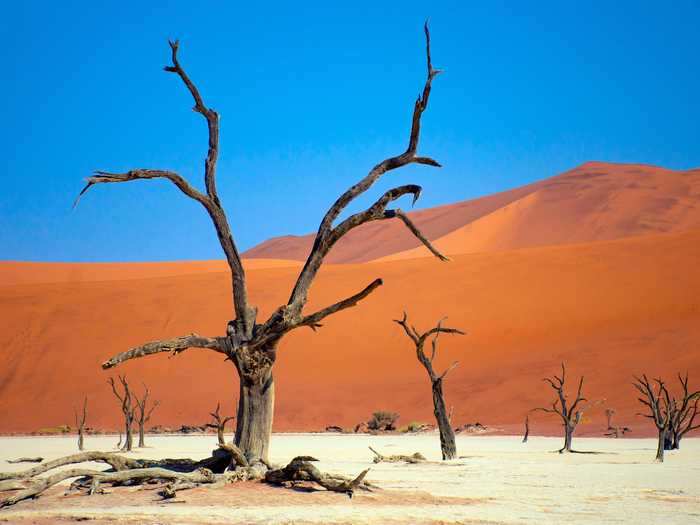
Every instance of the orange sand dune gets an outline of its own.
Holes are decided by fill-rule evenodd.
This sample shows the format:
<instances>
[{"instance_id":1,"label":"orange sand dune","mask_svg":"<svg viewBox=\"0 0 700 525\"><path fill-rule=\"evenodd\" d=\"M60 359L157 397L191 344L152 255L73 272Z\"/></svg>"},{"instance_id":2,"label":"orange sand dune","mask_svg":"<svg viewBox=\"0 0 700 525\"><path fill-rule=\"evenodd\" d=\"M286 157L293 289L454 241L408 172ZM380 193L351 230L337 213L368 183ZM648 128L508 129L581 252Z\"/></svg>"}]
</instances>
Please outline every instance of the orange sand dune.
<instances>
[{"instance_id":1,"label":"orange sand dune","mask_svg":"<svg viewBox=\"0 0 700 525\"><path fill-rule=\"evenodd\" d=\"M209 261L151 262L137 263L53 263L0 261L0 286L7 285L38 283L101 281L162 277L213 272L228 272L228 266L224 260L213 260ZM297 267L301 265L298 261L275 259L244 259L244 268L251 269L286 267Z\"/></svg>"},{"instance_id":2,"label":"orange sand dune","mask_svg":"<svg viewBox=\"0 0 700 525\"><path fill-rule=\"evenodd\" d=\"M600 403L586 413L581 434L600 431L605 407L615 407L618 421L633 427L634 437L652 432L648 421L634 416L639 408L630 382L632 374L645 372L672 380L676 371L688 371L695 388L700 385L700 230L583 244L455 256L449 264L428 257L390 262L324 267L312 292L309 310L326 305L359 290L376 277L384 277L385 284L358 306L328 319L321 331L298 330L284 340L278 352L276 431L319 429L331 424L349 426L365 419L376 408L399 411L404 424L412 420L431 421L430 387L407 338L391 320L406 310L417 327L424 329L446 314L447 324L467 330L468 336L441 338L439 369L456 359L461 363L446 380L447 403L454 406L454 423L477 421L519 432L525 411L551 401L551 391L540 378L557 370L559 361L566 360L571 375L586 374L585 394ZM218 400L223 402L224 412L233 413L238 384L233 366L209 351L191 350L171 359L163 355L133 361L112 372L100 371L100 361L141 342L189 333L222 334L231 309L229 281L226 272L206 272L115 280L85 280L3 286L0 290L0 308L4 328L0 333L0 431L23 431L72 422L74 407L88 394L90 426L118 428L119 410L105 381L111 374L125 373L136 387L145 381L162 404L153 417L153 424L203 423ZM298 268L280 267L249 270L250 299L260 307L260 319L286 299ZM535 432L557 431L556 420L537 414L532 426Z\"/></svg>"},{"instance_id":3,"label":"orange sand dune","mask_svg":"<svg viewBox=\"0 0 700 525\"><path fill-rule=\"evenodd\" d=\"M438 246L448 253L472 253L525 247L620 238L645 234L687 230L700 227L700 170L676 171L644 165L589 162L562 174L530 185L490 196L413 213L411 217L431 240L439 239ZM421 256L427 253L399 222L385 221L362 226L342 240L331 254L331 262L361 262L384 257L399 258ZM271 239L245 253L250 257L274 257L304 261L313 240L312 236L295 237L290 236Z\"/></svg>"}]
</instances>

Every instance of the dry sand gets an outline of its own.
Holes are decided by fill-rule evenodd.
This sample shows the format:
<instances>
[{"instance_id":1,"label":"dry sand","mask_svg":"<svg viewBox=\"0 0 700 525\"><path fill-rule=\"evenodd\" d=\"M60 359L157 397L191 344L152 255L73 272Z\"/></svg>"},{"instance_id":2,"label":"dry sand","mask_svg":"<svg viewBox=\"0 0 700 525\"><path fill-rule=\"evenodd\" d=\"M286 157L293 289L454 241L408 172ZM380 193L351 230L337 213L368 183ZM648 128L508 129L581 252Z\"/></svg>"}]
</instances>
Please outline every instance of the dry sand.
<instances>
[{"instance_id":1,"label":"dry sand","mask_svg":"<svg viewBox=\"0 0 700 525\"><path fill-rule=\"evenodd\" d=\"M413 420L433 421L429 382L403 332L391 321L407 309L412 322L423 330L446 314L448 324L467 330L466 337L442 337L437 368L441 368L456 359L461 361L445 382L447 404L454 407L454 423L478 422L519 433L526 410L551 402L551 390L541 381L566 360L571 376L586 375L585 395L599 404L587 411L579 430L582 435L602 435L605 407L615 408L617 422L632 427L635 438L654 431L648 421L634 416L640 409L631 375L645 372L674 382L675 373L689 371L691 387L700 386L700 271L700 230L583 244L455 256L449 264L429 258L324 267L310 294L309 312L356 292L378 276L386 283L359 305L327 319L316 333L304 328L293 332L280 343L276 368L276 432L322 430L328 425L353 426L380 408L400 412L402 426ZM73 408L89 395L89 426L118 429L120 413L106 381L109 374L126 373L136 387L145 381L162 404L153 415L152 425L203 424L219 400L224 413L233 413L238 385L235 368L215 353L193 349L173 358L162 355L132 361L114 371L102 372L99 364L112 355L151 340L197 332L206 335L222 335L231 312L230 275L217 271L160 276L143 276L124 263L124 278L0 286L0 313L5 327L0 333L0 432L29 431L73 422ZM262 320L286 300L299 267L250 268L248 293ZM533 433L559 432L557 420L538 413L533 422Z\"/></svg>"},{"instance_id":2,"label":"dry sand","mask_svg":"<svg viewBox=\"0 0 700 525\"><path fill-rule=\"evenodd\" d=\"M449 254L485 252L546 245L580 243L656 233L684 231L700 227L700 169L676 171L648 165L587 162L567 172L518 188L471 200L410 213L411 218L431 240L437 240L437 246ZM400 251L399 258L429 255L399 221L381 221L367 224L355 230L342 239L328 256L328 261L336 263L356 263L387 257L393 260ZM268 240L246 252L243 256L305 260L313 241L313 235L280 237Z\"/></svg>"},{"instance_id":3,"label":"dry sand","mask_svg":"<svg viewBox=\"0 0 700 525\"><path fill-rule=\"evenodd\" d=\"M201 489L184 492L178 497L188 504L156 504L152 492L126 488L112 490L110 495L64 497L60 487L36 501L26 501L0 512L0 519L13 523L52 523L62 517L69 521L78 518L90 518L95 523L118 521L142 523L412 523L547 523L568 524L641 523L673 525L700 521L700 439L685 439L680 451L668 452L665 464L654 464L655 443L654 439L626 439L574 438L575 449L601 453L557 455L561 439L534 437L525 445L517 437L458 437L459 460L439 462L439 443L436 434L399 436L274 434L271 460L282 464L298 454L312 454L320 459L320 469L351 475L371 466L368 479L383 489L372 494L360 493L353 499L324 491L309 493L268 487L250 483L235 485L216 491ZM75 438L0 438L1 470L20 470L28 466L6 465L4 459L40 454L49 459L75 451ZM136 457L204 457L214 445L214 436L149 437L148 448L131 453ZM424 465L372 464L368 444L385 453L422 452L430 461ZM115 436L87 437L88 447L111 451L116 440Z\"/></svg>"}]
</instances>

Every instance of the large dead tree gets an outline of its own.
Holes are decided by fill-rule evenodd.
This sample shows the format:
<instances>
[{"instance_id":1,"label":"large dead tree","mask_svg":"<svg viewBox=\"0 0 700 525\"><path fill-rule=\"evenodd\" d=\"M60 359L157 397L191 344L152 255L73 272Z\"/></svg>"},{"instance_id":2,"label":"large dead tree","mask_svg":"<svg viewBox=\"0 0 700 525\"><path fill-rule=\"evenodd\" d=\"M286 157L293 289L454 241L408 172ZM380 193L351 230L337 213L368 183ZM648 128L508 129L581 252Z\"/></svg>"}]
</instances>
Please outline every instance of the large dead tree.
<instances>
[{"instance_id":1,"label":"large dead tree","mask_svg":"<svg viewBox=\"0 0 700 525\"><path fill-rule=\"evenodd\" d=\"M432 81L440 72L431 65L430 34L426 23L424 30L426 42L427 76L423 89L414 104L408 146L404 152L381 161L362 179L340 196L325 214L321 222L310 253L286 303L277 308L265 322L257 322L257 308L252 305L248 296L245 271L216 186L217 161L219 153L219 114L205 103L203 97L180 63L178 41L170 42L172 64L165 67L165 71L178 75L193 98L195 111L206 120L208 132L208 150L204 165L204 192L197 189L178 174L170 170L137 168L121 173L98 171L89 177L78 198L94 186L109 183L121 183L147 179L165 179L203 207L211 219L230 270L232 287L233 319L228 322L225 335L210 337L193 334L146 343L114 356L102 364L106 370L128 360L161 353L178 354L190 348L209 350L222 354L236 367L240 380L240 387L235 442L251 460L257 459L265 461L267 457L274 409L274 388L273 369L280 340L291 331L303 327L317 329L326 317L355 305L383 284L381 279L376 279L354 295L311 313L304 311L309 291L327 254L340 239L359 226L374 221L398 219L436 256L442 260L448 259L438 252L403 211L389 206L403 195L412 195L414 204L421 192L421 187L412 184L394 187L383 194L371 206L336 223L340 215L356 198L364 193L387 172L412 164L440 167L433 158L417 155L421 126L421 118L428 105Z\"/></svg>"},{"instance_id":2,"label":"large dead tree","mask_svg":"<svg viewBox=\"0 0 700 525\"><path fill-rule=\"evenodd\" d=\"M133 399L131 390L126 377L120 375L118 377L121 388L121 393L113 378L108 380L114 394L120 402L120 406L124 419L124 424L125 438L120 450L127 451L131 451L133 447L133 425L135 417L135 412L137 405ZM120 433L120 444L122 443Z\"/></svg>"},{"instance_id":3,"label":"large dead tree","mask_svg":"<svg viewBox=\"0 0 700 525\"><path fill-rule=\"evenodd\" d=\"M653 386L645 374L640 378L635 376L633 385L642 395L638 400L649 409L647 414L637 414L652 420L657 428L658 434L657 452L655 460L658 462L664 462L664 451L667 447L666 443L668 434L670 429L672 414L672 401L668 391L664 383L661 379L655 379L656 387Z\"/></svg>"},{"instance_id":4,"label":"large dead tree","mask_svg":"<svg viewBox=\"0 0 700 525\"><path fill-rule=\"evenodd\" d=\"M439 375L434 369L433 364L436 354L438 340L440 333L464 335L463 331L453 328L442 327L442 320L438 322L436 326L423 333L419 333L414 326L408 324L406 312L404 312L402 320L393 320L401 326L414 345L417 358L426 370L431 382L434 413L438 426L443 460L454 459L457 455L454 430L451 425L449 416L446 409L442 385L444 379L451 370L457 366L458 362L454 362ZM430 356L426 355L424 348L426 341L431 338L431 351Z\"/></svg>"},{"instance_id":5,"label":"large dead tree","mask_svg":"<svg viewBox=\"0 0 700 525\"><path fill-rule=\"evenodd\" d=\"M83 452L84 448L84 437L87 414L87 397L85 395L82 410L82 412L79 416L77 409L74 411L76 426L78 433L78 449Z\"/></svg>"},{"instance_id":6,"label":"large dead tree","mask_svg":"<svg viewBox=\"0 0 700 525\"><path fill-rule=\"evenodd\" d=\"M700 401L700 391L690 392L688 388L688 376L686 372L685 378L678 373L678 378L681 385L681 396L677 400L674 396L671 400L671 414L669 424L669 433L666 440L666 449L674 450L680 448L680 441L684 435L693 430L700 428L700 423L694 425L698 412L698 405Z\"/></svg>"},{"instance_id":7,"label":"large dead tree","mask_svg":"<svg viewBox=\"0 0 700 525\"><path fill-rule=\"evenodd\" d=\"M552 404L552 408L540 407L533 409L533 411L541 411L549 413L557 414L562 420L564 432L564 445L559 451L559 453L572 452L572 441L574 430L579 423L583 414L579 404L586 400L581 394L584 377L581 376L575 398L571 404L564 391L566 378L565 366L563 362L561 365L562 372L560 377L555 375L550 378L543 378L557 394L557 398Z\"/></svg>"},{"instance_id":8,"label":"large dead tree","mask_svg":"<svg viewBox=\"0 0 700 525\"><path fill-rule=\"evenodd\" d=\"M152 402L150 408L148 407L150 392L148 388L144 383L144 392L141 398L134 396L138 413L137 421L138 425L139 440L138 447L141 448L145 447L145 427L147 422L150 421L153 411L159 406L160 402L156 400Z\"/></svg>"},{"instance_id":9,"label":"large dead tree","mask_svg":"<svg viewBox=\"0 0 700 525\"><path fill-rule=\"evenodd\" d=\"M207 427L216 429L218 442L221 445L225 444L225 438L224 433L226 424L231 420L235 419L235 416L222 416L220 413L220 403L217 403L216 410L210 414L213 419L213 423L207 423Z\"/></svg>"}]
</instances>

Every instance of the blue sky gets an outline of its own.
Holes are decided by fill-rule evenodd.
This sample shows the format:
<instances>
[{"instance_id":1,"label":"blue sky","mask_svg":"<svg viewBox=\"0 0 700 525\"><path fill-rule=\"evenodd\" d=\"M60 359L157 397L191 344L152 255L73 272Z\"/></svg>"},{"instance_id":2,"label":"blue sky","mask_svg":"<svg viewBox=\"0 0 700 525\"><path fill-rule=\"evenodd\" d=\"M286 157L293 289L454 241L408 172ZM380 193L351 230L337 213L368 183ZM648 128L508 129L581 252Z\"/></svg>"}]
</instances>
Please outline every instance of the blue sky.
<instances>
[{"instance_id":1,"label":"blue sky","mask_svg":"<svg viewBox=\"0 0 700 525\"><path fill-rule=\"evenodd\" d=\"M218 175L219 190L241 251L275 235L313 232L328 205L377 162L406 148L412 103L425 80L422 21L431 17L434 65L447 71L435 80L430 109L425 114L420 152L440 160L445 168L412 167L389 174L355 208L372 201L384 188L413 182L424 186L419 208L475 197L545 178L589 160L648 163L679 169L700 166L700 57L697 34L700 2L681 2L377 2L170 2L144 7L145 2L17 2L4 4L0 21L2 79L0 83L2 192L0 196L0 259L52 261L117 261L221 258L220 248L205 212L163 180L94 187L74 211L70 207L86 176L96 169L119 171L137 167L174 169L201 188L206 141L205 120L191 112L191 98L177 78L161 70L169 60L168 37L181 39L180 60L202 91L206 103L221 113L221 150Z\"/></svg>"}]
</instances>

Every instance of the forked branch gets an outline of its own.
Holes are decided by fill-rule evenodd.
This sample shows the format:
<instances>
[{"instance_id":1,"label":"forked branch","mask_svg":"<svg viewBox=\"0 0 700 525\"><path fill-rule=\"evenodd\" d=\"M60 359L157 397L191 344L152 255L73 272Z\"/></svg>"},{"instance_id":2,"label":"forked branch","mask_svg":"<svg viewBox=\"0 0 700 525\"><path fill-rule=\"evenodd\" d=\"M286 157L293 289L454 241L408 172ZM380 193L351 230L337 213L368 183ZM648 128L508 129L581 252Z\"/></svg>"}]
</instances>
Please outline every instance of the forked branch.
<instances>
[{"instance_id":1,"label":"forked branch","mask_svg":"<svg viewBox=\"0 0 700 525\"><path fill-rule=\"evenodd\" d=\"M432 67L429 27L426 21L424 28L426 40L427 76L422 93L418 97L414 105L410 135L407 148L402 154L385 159L375 166L364 178L341 195L326 213L320 224L311 252L290 296L288 304L296 313L301 312L306 302L309 289L326 255L337 241L354 228L369 221L388 219L396 217L400 218L414 235L434 254L442 260L448 260L438 252L412 222L399 210L386 210L387 205L401 196L410 193L414 195L414 204L420 193L420 186L411 185L398 187L388 191L371 207L350 217L334 228L333 224L345 208L355 199L370 188L386 172L414 163L440 167L439 163L431 158L417 156L422 115L428 105L432 81L440 72Z\"/></svg>"}]
</instances>

